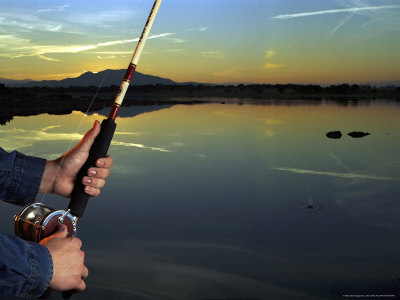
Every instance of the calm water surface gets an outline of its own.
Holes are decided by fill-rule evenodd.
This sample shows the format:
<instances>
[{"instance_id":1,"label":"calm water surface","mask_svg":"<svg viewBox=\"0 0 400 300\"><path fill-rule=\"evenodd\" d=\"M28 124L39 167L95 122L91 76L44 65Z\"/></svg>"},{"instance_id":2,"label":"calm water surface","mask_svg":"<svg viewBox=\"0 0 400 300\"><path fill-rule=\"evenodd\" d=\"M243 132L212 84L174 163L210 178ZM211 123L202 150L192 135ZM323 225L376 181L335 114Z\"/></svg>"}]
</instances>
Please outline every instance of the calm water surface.
<instances>
[{"instance_id":1,"label":"calm water surface","mask_svg":"<svg viewBox=\"0 0 400 300\"><path fill-rule=\"evenodd\" d=\"M123 117L119 118L117 130L110 152L115 161L110 178L100 197L91 200L78 228L78 233L83 242L90 273L87 290L75 299L340 299L349 294L369 294L400 295L400 157L400 106L392 103L355 106L319 105L262 105L211 104L188 106L182 105L147 108L145 113L135 108L126 108ZM75 134L84 114L75 112L67 116L45 115L15 118L0 129L0 144L8 150L16 149L27 154L53 159L65 151L72 139L74 145L96 119L105 118L97 114L84 117L81 129ZM2 232L13 233L12 216L20 209L1 202L0 221ZM68 200L49 195L39 195L37 201L62 209L66 208ZM350 131L365 131L372 135L357 139L346 136ZM342 139L329 139L324 135L331 130L342 130ZM315 211L303 210L310 203L319 209Z\"/></svg>"}]
</instances>

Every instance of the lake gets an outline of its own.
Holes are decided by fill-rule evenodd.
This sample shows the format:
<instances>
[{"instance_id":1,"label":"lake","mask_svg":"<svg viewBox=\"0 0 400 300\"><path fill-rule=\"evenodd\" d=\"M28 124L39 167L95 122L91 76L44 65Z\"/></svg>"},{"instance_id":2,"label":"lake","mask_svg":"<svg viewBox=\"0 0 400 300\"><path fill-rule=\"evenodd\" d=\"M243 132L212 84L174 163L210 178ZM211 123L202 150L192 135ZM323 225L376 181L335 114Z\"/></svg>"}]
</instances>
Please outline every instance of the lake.
<instances>
[{"instance_id":1,"label":"lake","mask_svg":"<svg viewBox=\"0 0 400 300\"><path fill-rule=\"evenodd\" d=\"M90 274L85 292L74 297L78 299L339 299L356 295L399 295L400 287L400 106L398 102L381 101L341 105L329 102L298 101L263 105L249 101L223 103L122 108L110 153L115 161L111 175L100 197L91 199L78 227L78 236L82 239ZM0 145L9 151L16 149L27 154L53 159L65 152L71 141L74 145L96 120L105 118L97 113L86 116L79 111L68 115L43 115L15 118L0 128ZM0 221L2 232L13 233L12 217L20 208L1 202ZM67 207L69 200L50 195L39 195L36 200L63 210ZM346 134L353 131L363 131L371 134L362 138L352 138ZM343 135L340 139L329 139L326 132L340 130ZM77 126L82 120L82 126L77 133ZM59 298L59 293L53 293L54 298Z\"/></svg>"}]
</instances>

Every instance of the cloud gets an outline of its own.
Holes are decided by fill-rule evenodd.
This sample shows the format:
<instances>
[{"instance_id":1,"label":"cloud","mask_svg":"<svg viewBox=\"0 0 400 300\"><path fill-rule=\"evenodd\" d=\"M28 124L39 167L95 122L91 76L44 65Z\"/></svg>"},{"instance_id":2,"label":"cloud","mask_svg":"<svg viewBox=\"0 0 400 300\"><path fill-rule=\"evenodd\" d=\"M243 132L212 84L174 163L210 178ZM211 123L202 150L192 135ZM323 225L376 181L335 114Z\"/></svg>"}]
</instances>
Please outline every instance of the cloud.
<instances>
[{"instance_id":1,"label":"cloud","mask_svg":"<svg viewBox=\"0 0 400 300\"><path fill-rule=\"evenodd\" d=\"M15 12L0 12L0 24L3 29L8 32L12 32L15 34L20 34L25 35L28 33L31 37L32 31L59 32L64 26L60 24L61 20L54 21L41 18L39 16L32 14L27 14Z\"/></svg>"},{"instance_id":2,"label":"cloud","mask_svg":"<svg viewBox=\"0 0 400 300\"><path fill-rule=\"evenodd\" d=\"M263 120L263 123L269 126L280 125L286 123L282 120L274 119L267 119ZM270 128L267 128L266 127L264 136L268 137L272 137L276 135L276 131Z\"/></svg>"},{"instance_id":3,"label":"cloud","mask_svg":"<svg viewBox=\"0 0 400 300\"><path fill-rule=\"evenodd\" d=\"M70 46L56 45L30 45L22 46L18 49L20 53L18 54L14 54L11 58L18 58L28 56L37 56L42 59L51 60L57 60L55 59L51 59L44 55L49 54L73 53L77 53L97 49L99 48L112 46L135 42L139 41L139 37L134 39L128 39L118 40L103 42L95 44L83 45L74 45ZM175 34L173 33L160 33L162 34L152 35L147 38L152 39L161 38Z\"/></svg>"},{"instance_id":4,"label":"cloud","mask_svg":"<svg viewBox=\"0 0 400 300\"><path fill-rule=\"evenodd\" d=\"M105 55L114 55L112 56L119 55L132 55L132 50L128 50L130 51L92 51L90 52L94 54Z\"/></svg>"},{"instance_id":5,"label":"cloud","mask_svg":"<svg viewBox=\"0 0 400 300\"><path fill-rule=\"evenodd\" d=\"M239 74L240 70L239 69L235 69L231 68L233 69L228 69L220 71L215 72L212 74L213 76L222 77L228 77L233 76Z\"/></svg>"},{"instance_id":6,"label":"cloud","mask_svg":"<svg viewBox=\"0 0 400 300\"><path fill-rule=\"evenodd\" d=\"M49 61L55 61L59 62L63 60L48 57L43 55L38 55L38 58Z\"/></svg>"},{"instance_id":7,"label":"cloud","mask_svg":"<svg viewBox=\"0 0 400 300\"><path fill-rule=\"evenodd\" d=\"M376 180L389 181L400 181L400 177L392 177L378 176L365 174L345 173L322 171L303 169L292 168L282 167L271 167L270 170L286 171L299 174L303 174L320 175L336 177L343 178L347 178L368 179Z\"/></svg>"},{"instance_id":8,"label":"cloud","mask_svg":"<svg viewBox=\"0 0 400 300\"><path fill-rule=\"evenodd\" d=\"M387 5L385 6L376 6L358 7L339 9L332 9L328 10L314 11L299 13L290 14L286 14L278 15L271 18L274 19L288 19L306 17L321 15L328 14L344 13L348 12L352 12L354 13L362 11L367 11L382 10L387 9L400 8L400 5Z\"/></svg>"},{"instance_id":9,"label":"cloud","mask_svg":"<svg viewBox=\"0 0 400 300\"><path fill-rule=\"evenodd\" d=\"M275 69L285 67L285 65L283 64L272 63L268 63L262 68L267 69Z\"/></svg>"},{"instance_id":10,"label":"cloud","mask_svg":"<svg viewBox=\"0 0 400 300\"><path fill-rule=\"evenodd\" d=\"M166 152L174 152L174 151L159 147L154 147L146 146L142 144L133 143L123 142L113 140L111 144L114 145L118 146L131 147L139 148L144 149L148 149L153 151Z\"/></svg>"},{"instance_id":11,"label":"cloud","mask_svg":"<svg viewBox=\"0 0 400 300\"><path fill-rule=\"evenodd\" d=\"M60 127L61 126L50 126L35 130L27 130L14 128L11 130L4 129L0 129L0 134L3 136L0 139L0 143L5 150L8 151L29 147L33 145L37 142L50 141L68 141L72 142L81 139L83 135L77 133L73 133L49 132L49 129ZM13 137L10 142L9 136Z\"/></svg>"},{"instance_id":12,"label":"cloud","mask_svg":"<svg viewBox=\"0 0 400 300\"><path fill-rule=\"evenodd\" d=\"M207 30L209 28L207 27L201 27L197 28L190 28L185 31L198 31L202 32Z\"/></svg>"},{"instance_id":13,"label":"cloud","mask_svg":"<svg viewBox=\"0 0 400 300\"><path fill-rule=\"evenodd\" d=\"M68 4L64 4L66 5L56 6L52 6L48 8L38 10L36 13L51 12L61 12L65 10L67 8L71 6Z\"/></svg>"},{"instance_id":14,"label":"cloud","mask_svg":"<svg viewBox=\"0 0 400 300\"><path fill-rule=\"evenodd\" d=\"M263 136L271 137L275 136L275 132L271 129L267 129L269 128L265 129L265 135Z\"/></svg>"},{"instance_id":15,"label":"cloud","mask_svg":"<svg viewBox=\"0 0 400 300\"><path fill-rule=\"evenodd\" d=\"M113 55L101 56L97 55L97 58L101 60L104 59L113 59L117 56Z\"/></svg>"},{"instance_id":16,"label":"cloud","mask_svg":"<svg viewBox=\"0 0 400 300\"><path fill-rule=\"evenodd\" d=\"M273 50L267 50L266 53L265 57L267 58L265 59L268 59L276 55L277 53Z\"/></svg>"},{"instance_id":17,"label":"cloud","mask_svg":"<svg viewBox=\"0 0 400 300\"><path fill-rule=\"evenodd\" d=\"M68 141L72 142L81 140L83 136L82 134L74 133L52 132L51 133L51 129L61 128L61 125L54 126L49 126L41 128L37 130L31 130L19 129L15 128L11 130L4 129L0 129L0 135L2 136L0 139L0 143L5 150L9 151L23 148L31 146L36 142L49 141ZM161 147L153 147L135 143L113 140L111 145L127 147L132 147L162 152L175 152ZM116 132L116 135L140 135L140 133L136 133ZM8 136L12 136L13 138L11 142ZM179 146L177 144L173 146Z\"/></svg>"},{"instance_id":18,"label":"cloud","mask_svg":"<svg viewBox=\"0 0 400 300\"><path fill-rule=\"evenodd\" d=\"M285 65L280 63L268 63L261 67L264 69L275 69L285 67ZM277 55L277 52L273 50L266 50L265 53L265 59L268 60Z\"/></svg>"},{"instance_id":19,"label":"cloud","mask_svg":"<svg viewBox=\"0 0 400 300\"><path fill-rule=\"evenodd\" d=\"M47 131L51 129L58 128L62 127L60 126L62 125L49 125L51 126L44 127L39 130L43 131Z\"/></svg>"},{"instance_id":20,"label":"cloud","mask_svg":"<svg viewBox=\"0 0 400 300\"><path fill-rule=\"evenodd\" d=\"M176 38L167 38L167 40L171 41L173 43L177 43L177 44L181 43L185 43L185 40L184 39Z\"/></svg>"},{"instance_id":21,"label":"cloud","mask_svg":"<svg viewBox=\"0 0 400 300\"><path fill-rule=\"evenodd\" d=\"M224 56L224 54L222 52L218 51L203 51L202 53L201 51L201 56L203 56L203 57L212 59L217 58L223 58Z\"/></svg>"},{"instance_id":22,"label":"cloud","mask_svg":"<svg viewBox=\"0 0 400 300\"><path fill-rule=\"evenodd\" d=\"M114 135L129 135L140 136L148 134L149 133L143 132L133 132L119 131L115 131Z\"/></svg>"},{"instance_id":23,"label":"cloud","mask_svg":"<svg viewBox=\"0 0 400 300\"><path fill-rule=\"evenodd\" d=\"M31 41L28 39L22 38L9 34L5 35L0 35L0 42L3 46L6 42L9 45L18 45L22 43L28 43Z\"/></svg>"},{"instance_id":24,"label":"cloud","mask_svg":"<svg viewBox=\"0 0 400 300\"><path fill-rule=\"evenodd\" d=\"M346 165L335 155L330 151L327 152L327 153L330 158L331 158L340 166L345 170L350 173L351 171L351 169Z\"/></svg>"},{"instance_id":25,"label":"cloud","mask_svg":"<svg viewBox=\"0 0 400 300\"><path fill-rule=\"evenodd\" d=\"M60 31L62 29L62 25L50 25L47 27L49 31L56 32Z\"/></svg>"},{"instance_id":26,"label":"cloud","mask_svg":"<svg viewBox=\"0 0 400 300\"><path fill-rule=\"evenodd\" d=\"M209 128L211 129L206 129L200 130L199 134L200 133L202 135L221 135L221 129L217 128Z\"/></svg>"}]
</instances>

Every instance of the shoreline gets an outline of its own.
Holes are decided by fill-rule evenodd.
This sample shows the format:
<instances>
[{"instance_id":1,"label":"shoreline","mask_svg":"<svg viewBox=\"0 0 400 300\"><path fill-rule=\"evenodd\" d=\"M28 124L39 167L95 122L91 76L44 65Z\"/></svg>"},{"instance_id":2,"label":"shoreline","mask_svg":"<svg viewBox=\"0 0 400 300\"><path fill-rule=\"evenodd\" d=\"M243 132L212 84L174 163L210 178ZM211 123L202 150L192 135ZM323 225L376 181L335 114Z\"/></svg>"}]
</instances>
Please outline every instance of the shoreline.
<instances>
[{"instance_id":1,"label":"shoreline","mask_svg":"<svg viewBox=\"0 0 400 300\"><path fill-rule=\"evenodd\" d=\"M122 107L165 105L190 105L210 103L228 104L275 105L320 105L328 103L344 106L368 105L380 102L400 103L400 88L389 90L385 89L373 92L367 92L363 90L351 93L327 93L323 90L319 92L310 92L304 87L304 93L292 89L278 90L276 86L241 86L233 87L175 86L132 86L124 100ZM104 87L97 95L92 105L88 108L97 92L97 87L44 88L6 88L0 89L0 124L3 125L12 120L14 116L26 116L37 115L45 113L58 115L69 114L73 111L90 112L95 112L111 106L118 90L116 86ZM226 88L230 89L228 94Z\"/></svg>"}]
</instances>

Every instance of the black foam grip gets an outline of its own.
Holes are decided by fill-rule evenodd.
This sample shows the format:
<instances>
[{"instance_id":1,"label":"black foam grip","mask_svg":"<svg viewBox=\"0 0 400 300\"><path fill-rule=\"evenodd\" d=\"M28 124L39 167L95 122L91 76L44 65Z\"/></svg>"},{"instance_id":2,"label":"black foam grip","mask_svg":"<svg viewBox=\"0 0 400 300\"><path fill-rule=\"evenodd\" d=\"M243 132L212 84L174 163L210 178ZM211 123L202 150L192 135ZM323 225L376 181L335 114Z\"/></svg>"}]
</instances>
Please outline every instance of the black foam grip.
<instances>
[{"instance_id":1,"label":"black foam grip","mask_svg":"<svg viewBox=\"0 0 400 300\"><path fill-rule=\"evenodd\" d=\"M74 189L72 193L71 198L69 205L70 213L76 217L81 218L83 214L90 196L84 192L84 186L82 183L82 178L87 175L87 170L91 167L95 166L95 163L98 158L105 157L109 148L112 139L115 131L116 127L114 120L110 119L106 119L102 121L100 133L96 138L90 150L88 159L87 160L78 173Z\"/></svg>"}]
</instances>

